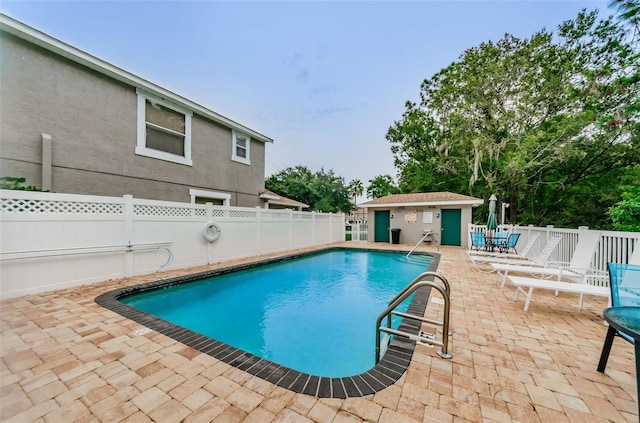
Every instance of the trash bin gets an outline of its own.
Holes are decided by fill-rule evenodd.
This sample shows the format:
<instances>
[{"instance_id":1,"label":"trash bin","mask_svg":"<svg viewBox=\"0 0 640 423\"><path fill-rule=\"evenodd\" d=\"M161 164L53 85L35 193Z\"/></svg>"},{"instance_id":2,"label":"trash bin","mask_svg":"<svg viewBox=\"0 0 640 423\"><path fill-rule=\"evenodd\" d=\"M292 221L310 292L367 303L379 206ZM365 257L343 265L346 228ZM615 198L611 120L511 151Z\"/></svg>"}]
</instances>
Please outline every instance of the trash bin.
<instances>
[{"instance_id":1,"label":"trash bin","mask_svg":"<svg viewBox=\"0 0 640 423\"><path fill-rule=\"evenodd\" d=\"M397 228L393 228L395 229L391 229L392 240L392 244L399 244L399 241L401 229Z\"/></svg>"}]
</instances>

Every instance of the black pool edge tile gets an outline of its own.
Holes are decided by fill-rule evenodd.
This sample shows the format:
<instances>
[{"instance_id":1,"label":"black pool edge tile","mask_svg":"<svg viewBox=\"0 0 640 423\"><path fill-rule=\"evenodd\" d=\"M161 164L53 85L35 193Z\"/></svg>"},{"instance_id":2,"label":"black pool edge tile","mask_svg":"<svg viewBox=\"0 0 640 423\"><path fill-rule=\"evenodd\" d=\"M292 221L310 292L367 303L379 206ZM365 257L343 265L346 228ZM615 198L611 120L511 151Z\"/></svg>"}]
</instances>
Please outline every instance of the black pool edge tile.
<instances>
[{"instance_id":1,"label":"black pool edge tile","mask_svg":"<svg viewBox=\"0 0 640 423\"><path fill-rule=\"evenodd\" d=\"M331 384L331 398L346 398L346 393L341 378L329 378L329 380Z\"/></svg>"},{"instance_id":2,"label":"black pool edge tile","mask_svg":"<svg viewBox=\"0 0 640 423\"><path fill-rule=\"evenodd\" d=\"M333 378L324 377L320 378L320 379L316 396L323 398L333 398L332 380Z\"/></svg>"},{"instance_id":3,"label":"black pool edge tile","mask_svg":"<svg viewBox=\"0 0 640 423\"><path fill-rule=\"evenodd\" d=\"M352 378L353 377L345 377L340 379L344 388L346 397L359 397L363 396L363 395L360 390L358 390L356 383Z\"/></svg>"},{"instance_id":4,"label":"black pool edge tile","mask_svg":"<svg viewBox=\"0 0 640 423\"><path fill-rule=\"evenodd\" d=\"M302 373L238 349L219 341L199 334L133 308L120 301L119 298L136 293L189 282L295 258L332 251L343 250L377 252L408 253L391 250L383 250L375 248L352 248L337 246L313 251L293 254L252 263L238 265L179 277L165 278L131 287L117 289L100 295L94 299L96 303L114 312L230 365L276 385L292 391L322 398L336 398L359 397L373 394L395 383L404 373L410 362L415 348L415 342L395 337L388 347L385 356L370 370L358 375L343 377L321 377ZM426 309L431 289L419 289L408 307L408 312L422 315ZM402 330L417 334L420 327L420 322L403 319L401 323ZM440 253L413 253L417 255L430 255L432 259L429 268L424 270L436 271L440 260Z\"/></svg>"},{"instance_id":5,"label":"black pool edge tile","mask_svg":"<svg viewBox=\"0 0 640 423\"><path fill-rule=\"evenodd\" d=\"M257 377L259 377L268 382L275 384L286 376L290 370L289 368L283 367L279 365L274 365L273 371L272 371L267 375L262 375ZM257 373L253 375L257 376L257 374Z\"/></svg>"},{"instance_id":6,"label":"black pool edge tile","mask_svg":"<svg viewBox=\"0 0 640 423\"><path fill-rule=\"evenodd\" d=\"M313 396L317 396L321 377L317 376L310 376L305 387L301 393Z\"/></svg>"},{"instance_id":7,"label":"black pool edge tile","mask_svg":"<svg viewBox=\"0 0 640 423\"><path fill-rule=\"evenodd\" d=\"M307 382L311 376L307 374L300 373L298 371L298 376L295 380L287 389L291 390L297 393L303 393L304 390L307 384Z\"/></svg>"}]
</instances>

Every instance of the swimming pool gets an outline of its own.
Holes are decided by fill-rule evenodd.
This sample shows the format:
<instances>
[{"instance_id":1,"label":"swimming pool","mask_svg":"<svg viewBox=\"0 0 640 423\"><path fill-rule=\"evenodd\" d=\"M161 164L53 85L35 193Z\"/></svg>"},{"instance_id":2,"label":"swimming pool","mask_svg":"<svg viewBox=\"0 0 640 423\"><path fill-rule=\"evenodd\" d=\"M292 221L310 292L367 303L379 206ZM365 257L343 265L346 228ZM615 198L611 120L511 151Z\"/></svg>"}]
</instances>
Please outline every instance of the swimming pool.
<instances>
[{"instance_id":1,"label":"swimming pool","mask_svg":"<svg viewBox=\"0 0 640 423\"><path fill-rule=\"evenodd\" d=\"M411 353L395 351L393 345L380 363L374 366L375 336L375 320L391 298L419 274L427 269L428 263L420 259L407 261L403 253L366 250L330 249L325 252L278 259L271 262L157 282L110 293L95 300L102 303L116 300L117 312L126 311L132 319L181 341L199 334L198 342L191 342L191 346L237 366L282 386L298 382L300 392L308 391L319 396L353 396L357 392L363 395L378 386L392 384L404 371L401 361L407 363ZM423 312L427 294L419 291L413 301ZM325 380L330 395L321 395L321 384ZM174 334L187 330L180 340Z\"/></svg>"}]
</instances>

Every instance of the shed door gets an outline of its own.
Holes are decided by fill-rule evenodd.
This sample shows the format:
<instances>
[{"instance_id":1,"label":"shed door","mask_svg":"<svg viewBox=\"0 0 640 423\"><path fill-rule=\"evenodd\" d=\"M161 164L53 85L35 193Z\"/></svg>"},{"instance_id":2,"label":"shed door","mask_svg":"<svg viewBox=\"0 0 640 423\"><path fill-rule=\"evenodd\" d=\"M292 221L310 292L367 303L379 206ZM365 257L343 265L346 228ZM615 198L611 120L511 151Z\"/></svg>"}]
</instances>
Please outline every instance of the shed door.
<instances>
[{"instance_id":1,"label":"shed door","mask_svg":"<svg viewBox=\"0 0 640 423\"><path fill-rule=\"evenodd\" d=\"M442 212L441 243L442 245L459 246L461 245L461 209L443 209Z\"/></svg>"},{"instance_id":2,"label":"shed door","mask_svg":"<svg viewBox=\"0 0 640 423\"><path fill-rule=\"evenodd\" d=\"M390 211L375 211L374 218L374 242L390 242L389 228L390 230Z\"/></svg>"}]
</instances>

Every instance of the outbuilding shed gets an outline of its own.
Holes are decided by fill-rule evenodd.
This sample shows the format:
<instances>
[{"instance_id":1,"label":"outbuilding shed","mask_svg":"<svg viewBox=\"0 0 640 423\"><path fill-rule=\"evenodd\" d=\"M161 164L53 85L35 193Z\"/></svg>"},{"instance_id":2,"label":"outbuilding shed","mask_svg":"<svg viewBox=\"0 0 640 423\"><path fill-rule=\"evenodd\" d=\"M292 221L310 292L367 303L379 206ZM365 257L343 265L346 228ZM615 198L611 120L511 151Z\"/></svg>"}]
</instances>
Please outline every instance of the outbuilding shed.
<instances>
[{"instance_id":1,"label":"outbuilding shed","mask_svg":"<svg viewBox=\"0 0 640 423\"><path fill-rule=\"evenodd\" d=\"M358 205L367 210L368 230L368 240L374 242L395 242L414 245L428 232L430 232L425 241L437 242L442 245L467 246L467 236L463 236L472 220L472 208L482 204L485 200L469 196L447 192L430 192L428 193L394 194L372 200Z\"/></svg>"}]
</instances>

